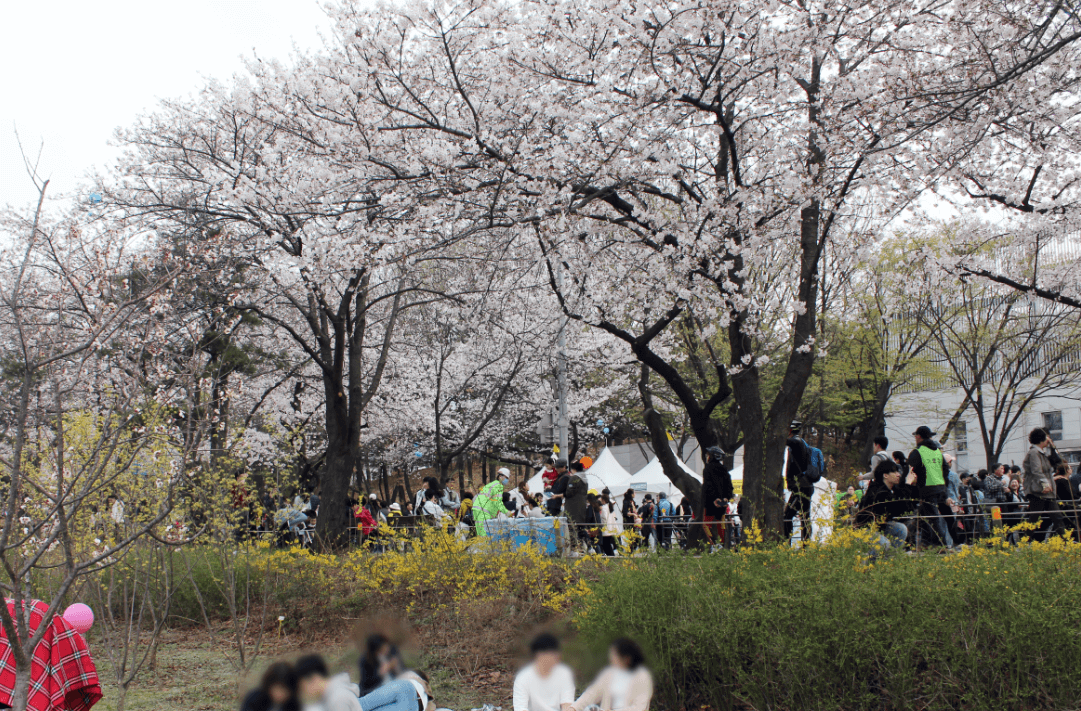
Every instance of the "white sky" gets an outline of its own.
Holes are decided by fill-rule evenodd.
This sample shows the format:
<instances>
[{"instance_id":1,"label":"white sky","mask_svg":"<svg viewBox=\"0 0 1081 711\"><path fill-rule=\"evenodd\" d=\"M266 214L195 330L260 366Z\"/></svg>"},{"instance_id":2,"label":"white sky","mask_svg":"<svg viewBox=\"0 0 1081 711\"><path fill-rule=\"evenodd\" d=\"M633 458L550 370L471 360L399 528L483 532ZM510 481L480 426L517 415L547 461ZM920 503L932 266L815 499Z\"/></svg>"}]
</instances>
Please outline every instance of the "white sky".
<instances>
[{"instance_id":1,"label":"white sky","mask_svg":"<svg viewBox=\"0 0 1081 711\"><path fill-rule=\"evenodd\" d=\"M207 76L225 80L243 68L242 56L286 58L294 44L305 49L320 45L319 32L329 33L329 23L317 0L187 0L178 3L159 0L12 0L3 4L3 18L0 22L0 172L0 205L24 206L36 196L23 166L14 134L16 127L26 152L34 156L44 140L41 164L43 176L52 179L49 190L53 197L75 192L80 179L94 167L104 169L116 158L117 150L109 145L116 127L130 125L137 116L152 110L159 99L187 95L203 87Z\"/></svg>"}]
</instances>

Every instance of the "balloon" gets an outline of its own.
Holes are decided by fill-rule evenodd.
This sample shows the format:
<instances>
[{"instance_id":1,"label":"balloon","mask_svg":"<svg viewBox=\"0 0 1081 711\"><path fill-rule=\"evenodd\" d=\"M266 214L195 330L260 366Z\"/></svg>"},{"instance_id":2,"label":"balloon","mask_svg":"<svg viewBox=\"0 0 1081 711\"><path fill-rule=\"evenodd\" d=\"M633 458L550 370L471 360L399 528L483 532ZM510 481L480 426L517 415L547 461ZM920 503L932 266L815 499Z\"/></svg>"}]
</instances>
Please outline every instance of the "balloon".
<instances>
[{"instance_id":1,"label":"balloon","mask_svg":"<svg viewBox=\"0 0 1081 711\"><path fill-rule=\"evenodd\" d=\"M597 421L597 425L598 427L602 427L606 424L605 423L603 419L598 419Z\"/></svg>"},{"instance_id":2,"label":"balloon","mask_svg":"<svg viewBox=\"0 0 1081 711\"><path fill-rule=\"evenodd\" d=\"M92 626L94 621L94 614L90 607L82 603L75 603L68 607L63 614L63 618L74 628L81 634L86 634Z\"/></svg>"},{"instance_id":3,"label":"balloon","mask_svg":"<svg viewBox=\"0 0 1081 711\"><path fill-rule=\"evenodd\" d=\"M417 451L413 454L415 454L415 457L419 458L423 456L421 452L419 451Z\"/></svg>"},{"instance_id":4,"label":"balloon","mask_svg":"<svg viewBox=\"0 0 1081 711\"><path fill-rule=\"evenodd\" d=\"M609 434L610 433L610 429L607 427L606 426L603 430L604 435L605 434Z\"/></svg>"},{"instance_id":5,"label":"balloon","mask_svg":"<svg viewBox=\"0 0 1081 711\"><path fill-rule=\"evenodd\" d=\"M100 193L94 192L89 194L89 199L92 204L97 204L102 201L102 197Z\"/></svg>"},{"instance_id":6,"label":"balloon","mask_svg":"<svg viewBox=\"0 0 1081 711\"><path fill-rule=\"evenodd\" d=\"M586 456L582 458L581 457L580 462L585 469L589 469L593 465L593 460L588 456Z\"/></svg>"}]
</instances>

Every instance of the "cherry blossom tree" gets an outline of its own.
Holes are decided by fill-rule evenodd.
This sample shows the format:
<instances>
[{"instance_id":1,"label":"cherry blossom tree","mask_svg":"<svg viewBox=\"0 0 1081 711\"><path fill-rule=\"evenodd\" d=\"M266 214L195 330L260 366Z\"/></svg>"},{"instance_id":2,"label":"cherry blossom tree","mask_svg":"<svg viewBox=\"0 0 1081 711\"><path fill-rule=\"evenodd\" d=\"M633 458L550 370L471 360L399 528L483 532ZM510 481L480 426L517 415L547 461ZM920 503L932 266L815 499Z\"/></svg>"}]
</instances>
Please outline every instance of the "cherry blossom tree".
<instances>
[{"instance_id":1,"label":"cherry blossom tree","mask_svg":"<svg viewBox=\"0 0 1081 711\"><path fill-rule=\"evenodd\" d=\"M618 336L677 393L687 409L710 412L733 394L746 444L745 492L770 529L780 528L780 472L788 423L796 414L814 360L821 259L828 241L852 250L844 225L869 204L882 217L894 214L944 178L985 141L997 117L1019 105L1051 101L1071 77L1042 69L1076 65L1076 18L1056 3L932 2L919 5L885 0L852 6L726 1L651 5L557 2L493 6L479 2L363 13L348 5L337 16L344 49L335 70L382 109L385 128L423 144L423 170L448 191L459 190L458 207L532 237L552 267L552 282L568 315ZM690 305L726 334L728 351L716 390L706 402L681 394L682 384L652 346ZM777 395L764 398L762 342L781 335L788 345ZM764 331L779 322L767 317L787 311L781 334Z\"/></svg>"}]
</instances>

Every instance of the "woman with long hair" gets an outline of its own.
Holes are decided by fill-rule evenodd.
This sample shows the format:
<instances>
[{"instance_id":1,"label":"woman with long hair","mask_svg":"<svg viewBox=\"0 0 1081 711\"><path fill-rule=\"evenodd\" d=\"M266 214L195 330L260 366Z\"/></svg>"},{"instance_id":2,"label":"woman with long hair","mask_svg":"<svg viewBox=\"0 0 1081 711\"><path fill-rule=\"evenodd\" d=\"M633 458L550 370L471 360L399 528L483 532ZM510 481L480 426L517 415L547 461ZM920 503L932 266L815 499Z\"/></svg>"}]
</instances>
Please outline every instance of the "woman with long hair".
<instances>
[{"instance_id":1,"label":"woman with long hair","mask_svg":"<svg viewBox=\"0 0 1081 711\"><path fill-rule=\"evenodd\" d=\"M240 707L241 711L301 711L297 693L298 681L291 664L279 662L270 666L263 675L260 686L249 693L244 699Z\"/></svg>"},{"instance_id":2,"label":"woman with long hair","mask_svg":"<svg viewBox=\"0 0 1081 711\"><path fill-rule=\"evenodd\" d=\"M602 711L648 711L653 691L652 676L644 664L644 655L639 645L630 639L621 638L614 641L609 648L609 666L601 672L594 682L573 705L573 711L584 711L591 706L599 706Z\"/></svg>"}]
</instances>

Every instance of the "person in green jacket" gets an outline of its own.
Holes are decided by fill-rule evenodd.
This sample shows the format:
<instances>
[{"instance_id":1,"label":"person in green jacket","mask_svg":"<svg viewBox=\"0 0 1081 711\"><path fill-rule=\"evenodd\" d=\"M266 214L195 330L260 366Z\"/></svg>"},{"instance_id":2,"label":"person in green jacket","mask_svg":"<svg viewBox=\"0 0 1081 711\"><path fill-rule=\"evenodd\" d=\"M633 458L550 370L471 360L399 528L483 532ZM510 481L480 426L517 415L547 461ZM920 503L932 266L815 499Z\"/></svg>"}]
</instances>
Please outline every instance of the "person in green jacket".
<instances>
[{"instance_id":1,"label":"person in green jacket","mask_svg":"<svg viewBox=\"0 0 1081 711\"><path fill-rule=\"evenodd\" d=\"M497 479L483 486L474 500L472 511L478 536L487 536L486 522L497 517L501 512L509 516L511 512L503 505L503 494L505 489L510 483L510 473L508 469L502 468L497 471Z\"/></svg>"}]
</instances>

